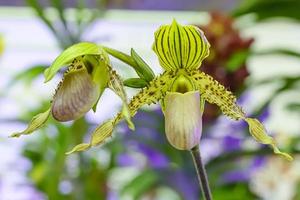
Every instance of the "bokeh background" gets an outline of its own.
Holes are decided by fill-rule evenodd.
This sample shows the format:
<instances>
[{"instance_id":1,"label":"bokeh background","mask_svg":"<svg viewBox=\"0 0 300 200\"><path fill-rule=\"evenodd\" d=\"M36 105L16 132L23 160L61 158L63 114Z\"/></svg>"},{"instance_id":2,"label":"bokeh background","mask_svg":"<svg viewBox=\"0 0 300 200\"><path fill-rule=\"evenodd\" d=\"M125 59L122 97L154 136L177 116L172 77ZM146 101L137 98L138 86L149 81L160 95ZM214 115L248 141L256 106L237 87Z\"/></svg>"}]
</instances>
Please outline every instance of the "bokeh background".
<instances>
[{"instance_id":1,"label":"bokeh background","mask_svg":"<svg viewBox=\"0 0 300 200\"><path fill-rule=\"evenodd\" d=\"M1 0L0 5L0 177L0 200L172 200L199 200L201 196L191 158L188 152L175 150L167 143L164 132L164 120L161 110L157 105L143 108L135 117L136 131L129 131L125 124L120 124L114 133L113 137L104 144L87 152L66 156L65 152L69 150L76 144L88 139L92 130L106 119L112 117L120 109L121 103L113 93L107 90L98 105L97 113L90 112L83 118L74 122L60 123L50 120L44 128L29 136L18 139L8 138L10 133L24 129L32 117L47 108L57 85L62 77L58 75L51 83L44 84L42 73L62 50L78 41L93 41L129 53L131 48L135 49L158 74L162 71L155 55L151 48L154 32L160 25L171 22L174 18L180 23L197 25L204 31L212 46L210 57L205 60L201 69L214 77L239 97L238 101L250 116L257 117L264 122L269 133L275 137L282 149L294 155L295 161L289 162L275 156L269 148L255 142L250 136L244 123L231 121L222 115L216 107L206 104L205 108L203 137L200 144L203 158L205 162L214 199L219 200L261 199L268 200L300 200L300 194L300 108L300 2L296 0L260 0L246 1L229 0L223 1L211 0L128 0L80 0L76 1L44 0ZM113 67L125 78L137 76L130 67L112 58ZM128 88L128 93L131 97L137 90Z\"/></svg>"}]
</instances>

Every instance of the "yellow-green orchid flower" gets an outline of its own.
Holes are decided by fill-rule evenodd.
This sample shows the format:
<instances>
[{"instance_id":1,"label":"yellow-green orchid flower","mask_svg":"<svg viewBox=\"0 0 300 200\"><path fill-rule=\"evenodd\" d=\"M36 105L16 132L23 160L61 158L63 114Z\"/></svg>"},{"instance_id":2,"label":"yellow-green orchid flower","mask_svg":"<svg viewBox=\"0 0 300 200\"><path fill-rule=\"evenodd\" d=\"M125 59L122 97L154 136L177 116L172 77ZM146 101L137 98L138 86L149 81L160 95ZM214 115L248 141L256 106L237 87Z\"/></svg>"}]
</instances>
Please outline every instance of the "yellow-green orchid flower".
<instances>
[{"instance_id":1,"label":"yellow-green orchid flower","mask_svg":"<svg viewBox=\"0 0 300 200\"><path fill-rule=\"evenodd\" d=\"M48 82L64 65L68 65L67 71L63 74L63 79L59 84L57 88L50 107L46 111L35 116L24 131L15 133L10 136L15 137L19 137L20 135L31 134L31 133L44 125L51 114L58 121L66 121L75 120L81 117L91 109L96 110L97 103L105 88L110 88L122 99L123 103L122 115L127 121L130 128L134 130L134 126L130 119L130 112L127 103L127 98L123 86L123 84L118 75L111 67L109 58L106 52L100 47L95 44L86 42L84 42L71 46L59 55L49 68L45 69L45 82Z\"/></svg>"},{"instance_id":2,"label":"yellow-green orchid flower","mask_svg":"<svg viewBox=\"0 0 300 200\"><path fill-rule=\"evenodd\" d=\"M202 128L202 124L201 120L203 109L203 101L219 106L222 112L227 116L235 120L243 120L248 123L250 134L260 143L270 145L276 154L279 154L289 160L293 160L291 156L280 151L277 147L274 139L266 134L264 127L257 119L247 118L241 107L236 104L236 97L223 86L210 76L198 70L202 62L209 54L209 43L200 29L194 26L181 26L174 20L172 24L161 26L155 33L155 40L153 46L153 50L157 54L160 64L165 71L159 76L153 79L149 84L133 97L128 105L131 116L134 116L139 108L146 104L150 104L160 102L165 116L165 130L168 140L176 149L189 150L199 144ZM101 144L107 137L111 136L114 126L123 118L121 112L113 119L109 120L97 128L93 133L90 142L77 145L69 153L85 150L93 146Z\"/></svg>"}]
</instances>

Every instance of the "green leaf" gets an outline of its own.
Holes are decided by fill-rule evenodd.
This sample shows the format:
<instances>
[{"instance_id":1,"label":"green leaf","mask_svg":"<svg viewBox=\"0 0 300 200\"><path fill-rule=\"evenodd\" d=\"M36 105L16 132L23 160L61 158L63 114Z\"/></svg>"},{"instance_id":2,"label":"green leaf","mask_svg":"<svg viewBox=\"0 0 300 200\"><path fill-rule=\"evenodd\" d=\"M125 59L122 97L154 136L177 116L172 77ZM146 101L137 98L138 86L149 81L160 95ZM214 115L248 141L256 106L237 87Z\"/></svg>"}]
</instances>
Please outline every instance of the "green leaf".
<instances>
[{"instance_id":1,"label":"green leaf","mask_svg":"<svg viewBox=\"0 0 300 200\"><path fill-rule=\"evenodd\" d=\"M64 66L71 63L73 59L74 59L80 56L87 55L99 55L104 54L104 50L99 46L93 43L86 42L82 42L71 46L62 52L55 60L50 67L45 70L44 74L45 78L45 82L46 82L50 81L57 72Z\"/></svg>"},{"instance_id":2,"label":"green leaf","mask_svg":"<svg viewBox=\"0 0 300 200\"><path fill-rule=\"evenodd\" d=\"M294 111L299 112L300 110L300 103L291 103L287 105L287 109L291 111Z\"/></svg>"},{"instance_id":3,"label":"green leaf","mask_svg":"<svg viewBox=\"0 0 300 200\"><path fill-rule=\"evenodd\" d=\"M36 130L40 128L45 124L49 117L51 112L51 108L48 109L48 110L33 117L28 126L24 131L14 133L9 137L18 137L22 135L26 135L30 134Z\"/></svg>"},{"instance_id":4,"label":"green leaf","mask_svg":"<svg viewBox=\"0 0 300 200\"><path fill-rule=\"evenodd\" d=\"M41 74L45 70L46 66L47 65L37 65L22 71L15 75L9 83L8 86L9 87L13 86L13 85L19 81L21 81L25 83L26 84L30 84L34 78L35 78Z\"/></svg>"},{"instance_id":5,"label":"green leaf","mask_svg":"<svg viewBox=\"0 0 300 200\"><path fill-rule=\"evenodd\" d=\"M300 20L300 11L299 13L300 1L298 0L254 0L250 1L248 0L244 0L240 6L235 10L232 13L234 17L236 17L251 13L255 13L257 17L257 20L262 20L274 17L286 17L295 19Z\"/></svg>"},{"instance_id":6,"label":"green leaf","mask_svg":"<svg viewBox=\"0 0 300 200\"><path fill-rule=\"evenodd\" d=\"M148 171L145 171L141 174L136 177L126 185L125 186L121 191L121 195L124 196L129 196L134 200L142 199L140 198L146 193L150 191L158 182L158 178L156 173L150 170L146 170Z\"/></svg>"},{"instance_id":7,"label":"green leaf","mask_svg":"<svg viewBox=\"0 0 300 200\"><path fill-rule=\"evenodd\" d=\"M155 76L154 73L149 66L136 52L132 47L131 50L131 56L135 61L137 64L139 68L136 68L142 76L141 78L142 78L148 82L149 82L154 79Z\"/></svg>"},{"instance_id":8,"label":"green leaf","mask_svg":"<svg viewBox=\"0 0 300 200\"><path fill-rule=\"evenodd\" d=\"M230 72L233 72L240 68L245 62L249 55L249 51L247 50L241 50L243 51L239 51L233 54L227 61L225 65L226 65L226 69Z\"/></svg>"},{"instance_id":9,"label":"green leaf","mask_svg":"<svg viewBox=\"0 0 300 200\"><path fill-rule=\"evenodd\" d=\"M135 88L143 88L147 86L147 82L143 79L139 78L129 78L131 79L127 79L124 81L123 82L125 86Z\"/></svg>"},{"instance_id":10,"label":"green leaf","mask_svg":"<svg viewBox=\"0 0 300 200\"><path fill-rule=\"evenodd\" d=\"M276 54L280 54L284 55L291 56L298 58L300 58L300 53L293 50L287 49L282 49L278 48L280 49L273 49L263 50L265 51L252 52L253 55L258 56L269 55Z\"/></svg>"},{"instance_id":11,"label":"green leaf","mask_svg":"<svg viewBox=\"0 0 300 200\"><path fill-rule=\"evenodd\" d=\"M122 61L130 66L135 70L139 77L146 80L144 74L143 74L145 70L143 70L143 67L140 67L133 57L130 56L122 52L111 48L105 47L103 47L106 52L116 58ZM149 74L154 74L149 66L148 67L147 71L148 75L146 76L150 77L151 75ZM134 58L138 59L137 56ZM136 52L135 55L137 55ZM141 59L139 56L138 57Z\"/></svg>"}]
</instances>

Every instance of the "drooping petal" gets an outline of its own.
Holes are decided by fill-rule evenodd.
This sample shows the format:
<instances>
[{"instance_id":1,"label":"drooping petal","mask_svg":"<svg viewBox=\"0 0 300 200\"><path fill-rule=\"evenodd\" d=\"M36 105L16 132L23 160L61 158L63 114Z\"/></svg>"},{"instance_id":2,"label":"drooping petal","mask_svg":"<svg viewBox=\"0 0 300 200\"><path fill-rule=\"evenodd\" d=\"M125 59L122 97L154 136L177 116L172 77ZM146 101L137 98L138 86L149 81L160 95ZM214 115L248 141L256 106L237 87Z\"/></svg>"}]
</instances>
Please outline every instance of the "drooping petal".
<instances>
[{"instance_id":1,"label":"drooping petal","mask_svg":"<svg viewBox=\"0 0 300 200\"><path fill-rule=\"evenodd\" d=\"M227 116L235 120L244 120L248 123L249 127L249 131L252 136L259 142L263 144L267 144L271 146L276 154L278 154L282 156L288 160L292 160L291 156L285 153L282 153L278 148L274 139L266 133L264 126L256 119L246 118L244 113L241 107L236 104L236 99L234 95L230 91L226 90L224 86L219 83L210 76L202 72L196 71L192 71L190 75L193 77L195 84L200 93L205 100L210 103L215 104L220 107L221 111Z\"/></svg>"},{"instance_id":2,"label":"drooping petal","mask_svg":"<svg viewBox=\"0 0 300 200\"><path fill-rule=\"evenodd\" d=\"M200 143L200 139L202 131L202 115L200 107L200 96L198 91L196 92L192 91L183 94L175 92L167 92L165 99L165 113L164 111L165 119L165 130L167 138L171 145L178 149L183 150L189 150Z\"/></svg>"},{"instance_id":3,"label":"drooping petal","mask_svg":"<svg viewBox=\"0 0 300 200\"><path fill-rule=\"evenodd\" d=\"M33 117L28 126L25 130L20 132L14 133L9 137L18 137L22 135L26 135L30 134L36 130L40 128L45 124L49 117L51 109L49 108L48 110Z\"/></svg>"},{"instance_id":4,"label":"drooping petal","mask_svg":"<svg viewBox=\"0 0 300 200\"><path fill-rule=\"evenodd\" d=\"M190 25L186 26L182 26L178 24L174 19L172 25L165 25L160 27L155 33L155 40L153 46L153 50L157 55L159 59L160 65L166 70L175 70L180 68L191 69L195 69L199 68L202 62L209 54L209 49L210 45L207 40L202 31L197 27Z\"/></svg>"},{"instance_id":5,"label":"drooping petal","mask_svg":"<svg viewBox=\"0 0 300 200\"><path fill-rule=\"evenodd\" d=\"M114 70L110 70L110 77L109 86L121 99L123 103L122 113L127 122L130 129L134 130L134 125L131 120L130 112L127 103L127 96L124 90L124 87L123 83L120 78Z\"/></svg>"},{"instance_id":6,"label":"drooping petal","mask_svg":"<svg viewBox=\"0 0 300 200\"><path fill-rule=\"evenodd\" d=\"M90 142L91 143L83 143L76 146L70 151L65 154L70 154L76 152L84 151L87 150L92 147L101 144L104 140L112 135L113 129L115 124L114 120L108 120L108 121L104 123L100 126L96 128L92 134L92 136Z\"/></svg>"},{"instance_id":7,"label":"drooping petal","mask_svg":"<svg viewBox=\"0 0 300 200\"><path fill-rule=\"evenodd\" d=\"M233 119L238 120L244 118L244 113L241 107L239 107L236 103L236 97L222 85L215 80L210 76L204 73L197 70L195 70L191 72L190 76L192 77L197 88L200 91L201 97L211 104L215 104L220 107L221 111L227 116L228 116Z\"/></svg>"},{"instance_id":8,"label":"drooping petal","mask_svg":"<svg viewBox=\"0 0 300 200\"><path fill-rule=\"evenodd\" d=\"M130 116L133 117L136 113L139 108L146 104L156 103L164 97L166 92L170 85L169 81L173 79L175 75L166 72L158 77L157 77L150 82L148 87L142 89L138 94L133 97L128 105ZM110 120L99 126L96 129L93 133L91 139L89 143L83 143L76 146L67 154L73 153L79 151L83 151L88 149L94 146L101 144L104 140L112 135L113 128L123 119L124 115L122 110L122 112L118 113L114 119Z\"/></svg>"},{"instance_id":9,"label":"drooping petal","mask_svg":"<svg viewBox=\"0 0 300 200\"><path fill-rule=\"evenodd\" d=\"M276 145L276 141L266 133L264 126L256 119L251 118L247 118L244 120L248 123L249 127L249 131L250 133L254 138L254 139L263 144L267 144L271 146L273 149L275 154L278 154L282 156L286 159L290 161L294 160L293 159L289 154L281 152Z\"/></svg>"},{"instance_id":10,"label":"drooping petal","mask_svg":"<svg viewBox=\"0 0 300 200\"><path fill-rule=\"evenodd\" d=\"M65 73L63 81L59 85L55 95L54 96L52 106L52 114L55 119L59 121L66 121L75 120L81 117L92 108L99 98L100 92L96 83L92 79L92 78L85 67L84 68L83 63L81 65L77 64L71 69Z\"/></svg>"}]
</instances>

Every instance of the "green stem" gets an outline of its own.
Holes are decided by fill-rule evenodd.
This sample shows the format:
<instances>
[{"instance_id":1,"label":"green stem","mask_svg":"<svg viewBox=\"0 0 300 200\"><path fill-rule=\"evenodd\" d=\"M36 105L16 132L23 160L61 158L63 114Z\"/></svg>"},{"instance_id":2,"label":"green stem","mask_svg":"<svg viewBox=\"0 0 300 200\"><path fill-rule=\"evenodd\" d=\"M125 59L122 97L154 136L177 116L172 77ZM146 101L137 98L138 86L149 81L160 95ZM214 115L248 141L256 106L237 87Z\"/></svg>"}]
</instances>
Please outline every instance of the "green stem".
<instances>
[{"instance_id":1,"label":"green stem","mask_svg":"<svg viewBox=\"0 0 300 200\"><path fill-rule=\"evenodd\" d=\"M210 189L208 180L205 168L201 158L201 155L199 145L196 146L190 150L193 160L195 168L196 169L199 182L200 186L202 190L202 193L205 200L212 200L211 190Z\"/></svg>"}]
</instances>

